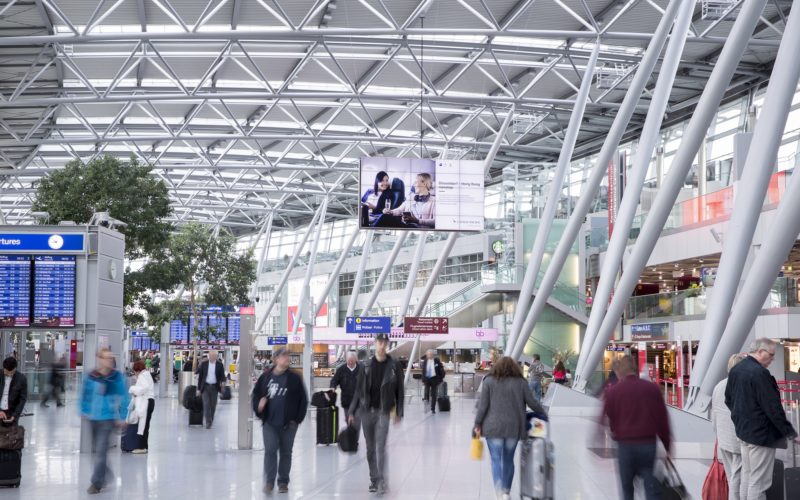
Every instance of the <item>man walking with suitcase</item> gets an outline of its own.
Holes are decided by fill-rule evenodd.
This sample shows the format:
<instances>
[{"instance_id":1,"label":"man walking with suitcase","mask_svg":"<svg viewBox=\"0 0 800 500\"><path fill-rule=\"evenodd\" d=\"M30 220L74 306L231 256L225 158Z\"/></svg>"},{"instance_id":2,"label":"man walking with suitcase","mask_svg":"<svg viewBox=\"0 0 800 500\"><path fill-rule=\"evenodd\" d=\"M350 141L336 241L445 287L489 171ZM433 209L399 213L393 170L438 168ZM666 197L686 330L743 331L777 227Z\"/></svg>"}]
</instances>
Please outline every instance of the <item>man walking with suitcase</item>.
<instances>
[{"instance_id":1,"label":"man walking with suitcase","mask_svg":"<svg viewBox=\"0 0 800 500\"><path fill-rule=\"evenodd\" d=\"M634 481L637 476L642 478L647 500L661 499L660 486L654 475L657 444L659 438L669 454L671 440L668 413L661 393L657 385L638 377L634 359L628 355L615 360L613 368L620 382L607 390L601 418L607 419L612 435L618 446L618 464L623 500L634 500Z\"/></svg>"},{"instance_id":2,"label":"man walking with suitcase","mask_svg":"<svg viewBox=\"0 0 800 500\"><path fill-rule=\"evenodd\" d=\"M349 415L349 407L353 400L356 390L358 377L363 368L357 360L356 352L352 351L348 351L346 358L346 363L337 369L330 383L330 388L335 390L338 386L341 390L341 405L344 409L346 419Z\"/></svg>"},{"instance_id":3,"label":"man walking with suitcase","mask_svg":"<svg viewBox=\"0 0 800 500\"><path fill-rule=\"evenodd\" d=\"M203 410L206 428L210 429L213 423L219 394L225 384L225 378L224 367L221 361L218 360L218 354L216 350L210 350L208 356L208 360L203 362L199 367L198 388L203 400Z\"/></svg>"},{"instance_id":4,"label":"man walking with suitcase","mask_svg":"<svg viewBox=\"0 0 800 500\"><path fill-rule=\"evenodd\" d=\"M354 398L350 406L348 421L351 425L355 422L355 415L357 411L362 422L367 449L367 457L370 474L369 491L384 494L387 489L385 473L386 467L386 443L391 413L395 413L394 418L395 423L399 423L403 416L404 400L403 371L398 361L392 358L387 352L389 341L388 334L378 334L375 339L375 355L366 362L359 377Z\"/></svg>"},{"instance_id":5,"label":"man walking with suitcase","mask_svg":"<svg viewBox=\"0 0 800 500\"><path fill-rule=\"evenodd\" d=\"M435 356L435 350L429 349L426 353L426 358L422 363L423 382L425 387L424 400L430 402L430 408L432 413L436 414L436 405L438 393L438 388L445 378L445 373L444 368L439 358Z\"/></svg>"},{"instance_id":6,"label":"man walking with suitcase","mask_svg":"<svg viewBox=\"0 0 800 500\"><path fill-rule=\"evenodd\" d=\"M767 338L759 338L752 343L749 355L730 370L725 393L725 404L731 411L731 416L737 436L741 442L742 470L741 489L746 492L746 500L763 500L772 483L776 451L777 447L785 448L788 440L796 440L799 435L787 419L780 400L780 393L776 381L767 369L774 358L778 344Z\"/></svg>"},{"instance_id":7,"label":"man walking with suitcase","mask_svg":"<svg viewBox=\"0 0 800 500\"><path fill-rule=\"evenodd\" d=\"M298 427L305 417L308 403L306 391L301 377L289 369L291 362L287 348L281 347L273 353L274 367L260 376L253 391L252 404L255 413L262 421L262 431L265 450L264 465L264 493L272 494L277 476L279 493L288 493L289 478L291 467L293 446Z\"/></svg>"}]
</instances>

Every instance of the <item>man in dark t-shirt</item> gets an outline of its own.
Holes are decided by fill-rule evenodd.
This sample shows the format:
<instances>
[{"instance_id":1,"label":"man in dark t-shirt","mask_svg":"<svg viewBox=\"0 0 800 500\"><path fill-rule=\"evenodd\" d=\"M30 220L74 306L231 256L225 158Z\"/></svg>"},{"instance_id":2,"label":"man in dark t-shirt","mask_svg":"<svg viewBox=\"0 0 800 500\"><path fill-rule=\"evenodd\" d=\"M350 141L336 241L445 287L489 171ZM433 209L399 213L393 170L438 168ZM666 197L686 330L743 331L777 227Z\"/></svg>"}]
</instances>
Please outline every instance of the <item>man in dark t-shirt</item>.
<instances>
[{"instance_id":1,"label":"man in dark t-shirt","mask_svg":"<svg viewBox=\"0 0 800 500\"><path fill-rule=\"evenodd\" d=\"M306 416L307 398L305 387L301 378L289 369L291 363L288 351L282 347L276 350L273 356L275 367L261 375L253 391L252 404L255 413L263 422L262 431L265 450L264 467L264 492L270 495L273 491L277 475L279 493L288 493L289 476L291 467L293 445L298 426Z\"/></svg>"}]
</instances>

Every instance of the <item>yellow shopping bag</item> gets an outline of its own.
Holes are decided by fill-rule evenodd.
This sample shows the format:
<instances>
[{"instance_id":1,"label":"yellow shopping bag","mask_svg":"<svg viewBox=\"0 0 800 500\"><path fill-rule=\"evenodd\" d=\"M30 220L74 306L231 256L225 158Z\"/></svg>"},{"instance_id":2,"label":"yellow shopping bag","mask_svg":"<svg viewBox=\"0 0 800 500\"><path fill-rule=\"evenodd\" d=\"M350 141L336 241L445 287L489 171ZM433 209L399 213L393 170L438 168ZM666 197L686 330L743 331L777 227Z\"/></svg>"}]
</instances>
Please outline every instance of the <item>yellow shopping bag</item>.
<instances>
[{"instance_id":1,"label":"yellow shopping bag","mask_svg":"<svg viewBox=\"0 0 800 500\"><path fill-rule=\"evenodd\" d=\"M480 433L473 432L470 450L470 458L474 460L482 460L483 452L483 443L480 437Z\"/></svg>"}]
</instances>

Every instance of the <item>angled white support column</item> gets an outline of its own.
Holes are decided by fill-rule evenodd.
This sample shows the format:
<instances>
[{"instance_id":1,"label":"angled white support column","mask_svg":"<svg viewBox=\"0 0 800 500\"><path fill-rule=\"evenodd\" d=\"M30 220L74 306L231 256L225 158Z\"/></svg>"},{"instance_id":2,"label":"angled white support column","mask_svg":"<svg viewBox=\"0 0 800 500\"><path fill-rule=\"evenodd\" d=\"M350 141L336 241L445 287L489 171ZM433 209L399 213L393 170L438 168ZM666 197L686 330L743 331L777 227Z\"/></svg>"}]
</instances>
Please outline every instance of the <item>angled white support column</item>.
<instances>
[{"instance_id":1,"label":"angled white support column","mask_svg":"<svg viewBox=\"0 0 800 500\"><path fill-rule=\"evenodd\" d=\"M545 306L546 302L571 251L572 246L591 207L601 182L607 171L607 167L618 147L619 143L636 108L637 104L658 60L677 12L680 0L673 0L669 5L656 30L652 40L644 54L626 95L610 129L596 162L578 200L549 264L527 317L524 323L534 325ZM508 346L513 351L512 341L516 342L516 338L510 338ZM527 329L523 326L520 331L529 332L533 326Z\"/></svg>"},{"instance_id":2,"label":"angled white support column","mask_svg":"<svg viewBox=\"0 0 800 500\"><path fill-rule=\"evenodd\" d=\"M362 247L362 253L356 275L353 290L347 307L346 316L350 317L354 316L355 309L361 285L368 261L374 235L374 231L366 231L366 239Z\"/></svg>"},{"instance_id":3,"label":"angled white support column","mask_svg":"<svg viewBox=\"0 0 800 500\"><path fill-rule=\"evenodd\" d=\"M270 301L267 305L264 313L256 325L255 331L260 333L275 304L281 291L285 285L305 245L308 240L321 213L322 206L320 206L310 222L301 242L297 246L294 253L281 278Z\"/></svg>"},{"instance_id":4,"label":"angled white support column","mask_svg":"<svg viewBox=\"0 0 800 500\"><path fill-rule=\"evenodd\" d=\"M307 264L300 299L298 306L297 317L293 324L292 335L296 334L302 321L313 323L315 318L315 314L310 314L312 296L310 298L310 280L312 276L316 261L318 247L324 227L329 198L326 197L321 206L321 214L318 220L316 233L311 245L309 260ZM311 349L312 345L305 345L304 349Z\"/></svg>"},{"instance_id":5,"label":"angled white support column","mask_svg":"<svg viewBox=\"0 0 800 500\"><path fill-rule=\"evenodd\" d=\"M779 207L773 225L777 230L769 231L746 278L745 284L739 294L726 327L699 389L700 395L711 394L716 383L726 376L727 360L733 354L740 351L749 334L779 272L794 244L800 231L800 176L794 175L791 180L790 186ZM788 25L784 39L789 36Z\"/></svg>"},{"instance_id":6,"label":"angled white support column","mask_svg":"<svg viewBox=\"0 0 800 500\"><path fill-rule=\"evenodd\" d=\"M773 68L760 117L756 124L740 184L747 187L738 190L732 215L729 222L713 291L710 298L702 335L690 381L689 408L700 413L707 411L714 385L724 377L724 371L710 367L712 359L717 360L716 353L727 339L721 339L724 331L727 337L726 325L730 325L732 308L764 200L782 138L780 131L784 130L800 75L800 65L796 64L797 55L800 51L800 7L795 5L789 16L787 26ZM782 233L788 231L785 227L776 223L774 232ZM767 276L772 284L775 277L774 273ZM798 234L789 232L793 240ZM740 301L736 301L736 308L740 309ZM753 323L747 323L747 328L748 332ZM748 276L748 287L751 279L752 273ZM762 259L760 252L757 258Z\"/></svg>"},{"instance_id":7,"label":"angled white support column","mask_svg":"<svg viewBox=\"0 0 800 500\"><path fill-rule=\"evenodd\" d=\"M413 260L412 260L409 272L409 279L405 289L403 301L399 309L400 315L399 323L403 323L403 317L406 316L413 292L416 279L423 256L427 235L426 231L418 233L419 238Z\"/></svg>"},{"instance_id":8,"label":"angled white support column","mask_svg":"<svg viewBox=\"0 0 800 500\"><path fill-rule=\"evenodd\" d=\"M389 256L383 268L363 310L366 313L372 308L383 285L408 235L408 231L401 231Z\"/></svg>"},{"instance_id":9,"label":"angled white support column","mask_svg":"<svg viewBox=\"0 0 800 500\"><path fill-rule=\"evenodd\" d=\"M446 263L458 237L458 233L452 232L449 236L435 264L421 297L414 310L412 316L420 316L424 310L425 305L426 305L435 286L439 276ZM405 384L409 381L411 372L410 367L413 362L418 356L420 341L420 337L418 334L415 339L409 359L409 368L405 373Z\"/></svg>"},{"instance_id":10,"label":"angled white support column","mask_svg":"<svg viewBox=\"0 0 800 500\"><path fill-rule=\"evenodd\" d=\"M626 268L618 284L616 292L603 321L593 338L591 348L580 353L575 386L578 390L585 390L587 380L602 358L605 342L616 327L632 292L655 246L700 145L716 112L763 10L766 0L746 0L733 26L687 128L669 171L642 228L631 255L626 262Z\"/></svg>"},{"instance_id":11,"label":"angled white support column","mask_svg":"<svg viewBox=\"0 0 800 500\"><path fill-rule=\"evenodd\" d=\"M274 209L269 215L267 220L253 243L252 248L255 249L263 237L264 241L256 267L256 278L251 291L251 301L254 303L257 296L258 284L258 278L262 273L268 250L275 213Z\"/></svg>"},{"instance_id":12,"label":"angled white support column","mask_svg":"<svg viewBox=\"0 0 800 500\"><path fill-rule=\"evenodd\" d=\"M634 219L653 152L659 139L661 126L689 29L695 5L695 1L685 1L680 5L663 60L630 172L614 225L614 230L611 236L600 273L598 286L593 296L592 309L584 337L593 339L604 318L605 308L612 295L616 279L629 239L630 228Z\"/></svg>"},{"instance_id":13,"label":"angled white support column","mask_svg":"<svg viewBox=\"0 0 800 500\"><path fill-rule=\"evenodd\" d=\"M595 44L584 73L579 91L576 97L576 102L572 110L559 158L543 212L539 218L539 225L524 276L514 317L509 342L512 346L519 339L521 328L532 299L546 245L549 237L566 174L569 167L591 87L600 45L599 39Z\"/></svg>"},{"instance_id":14,"label":"angled white support column","mask_svg":"<svg viewBox=\"0 0 800 500\"><path fill-rule=\"evenodd\" d=\"M330 274L325 288L315 302L316 305L314 317L320 312L325 303L325 299L329 294L334 283L337 281L344 263L346 261L352 247L360 232L360 230L357 226L353 233L342 249L341 254L337 260L334 268Z\"/></svg>"}]
</instances>

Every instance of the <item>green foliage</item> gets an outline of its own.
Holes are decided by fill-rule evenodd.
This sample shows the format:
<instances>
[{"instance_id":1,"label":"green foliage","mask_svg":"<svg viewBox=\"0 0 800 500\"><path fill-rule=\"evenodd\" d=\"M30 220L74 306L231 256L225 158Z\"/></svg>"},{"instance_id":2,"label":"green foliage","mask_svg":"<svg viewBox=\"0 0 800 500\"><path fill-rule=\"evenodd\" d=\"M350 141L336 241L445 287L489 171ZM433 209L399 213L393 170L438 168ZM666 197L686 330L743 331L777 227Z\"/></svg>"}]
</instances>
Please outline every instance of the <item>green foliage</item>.
<instances>
[{"instance_id":1,"label":"green foliage","mask_svg":"<svg viewBox=\"0 0 800 500\"><path fill-rule=\"evenodd\" d=\"M118 230L126 235L126 253L128 258L134 259L149 255L161 249L166 242L172 227L163 220L172 213L167 187L164 182L151 176L152 167L139 164L135 158L125 162L111 156L105 156L84 164L77 160L70 161L64 168L53 172L38 183L33 211L46 211L50 216L49 223L54 224L64 220L71 220L79 224L88 223L95 212L107 211L112 217L129 225Z\"/></svg>"},{"instance_id":2,"label":"green foliage","mask_svg":"<svg viewBox=\"0 0 800 500\"><path fill-rule=\"evenodd\" d=\"M236 240L230 233L222 232L216 237L208 231L207 227L197 223L190 223L171 236L164 252L150 262L141 272L149 282L160 282L161 290L171 292L167 285L183 286L184 296L188 297L191 313L195 318L195 328L193 336L207 339L209 334L215 332L200 329L197 319L201 303L221 305L250 305L249 290L256 277L256 263L250 250L243 254L237 253ZM178 317L178 314L167 315L167 320ZM156 316L155 321L161 321L162 316ZM154 324L148 319L148 324Z\"/></svg>"}]
</instances>

